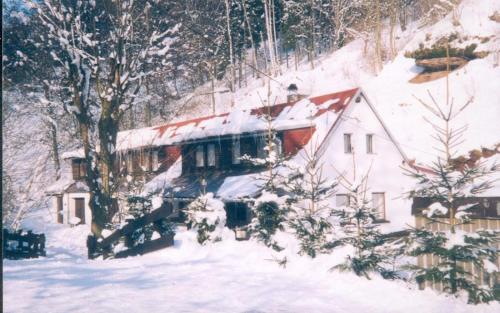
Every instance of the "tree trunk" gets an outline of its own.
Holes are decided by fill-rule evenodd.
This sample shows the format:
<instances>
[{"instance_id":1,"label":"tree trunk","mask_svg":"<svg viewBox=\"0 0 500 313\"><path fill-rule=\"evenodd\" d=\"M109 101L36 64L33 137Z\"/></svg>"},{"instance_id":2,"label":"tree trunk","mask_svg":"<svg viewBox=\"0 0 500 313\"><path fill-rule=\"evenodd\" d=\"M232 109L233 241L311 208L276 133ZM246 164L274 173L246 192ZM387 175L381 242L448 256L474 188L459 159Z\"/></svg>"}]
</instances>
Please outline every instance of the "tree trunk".
<instances>
[{"instance_id":1,"label":"tree trunk","mask_svg":"<svg viewBox=\"0 0 500 313\"><path fill-rule=\"evenodd\" d=\"M252 59L252 63L254 68L253 71L254 75L252 76L255 77L255 73L257 78L259 78L258 68L257 63L257 48L255 45L250 21L249 20L246 8L246 4L245 0L242 0L243 11L244 15L245 23L246 24L248 29L249 37L251 43Z\"/></svg>"},{"instance_id":2,"label":"tree trunk","mask_svg":"<svg viewBox=\"0 0 500 313\"><path fill-rule=\"evenodd\" d=\"M229 44L230 60L230 67L231 67L230 71L231 77L230 88L233 93L235 90L234 86L235 82L235 73L234 56L232 39L231 30L230 16L231 4L231 0L225 0L226 12L226 21L228 40Z\"/></svg>"}]
</instances>

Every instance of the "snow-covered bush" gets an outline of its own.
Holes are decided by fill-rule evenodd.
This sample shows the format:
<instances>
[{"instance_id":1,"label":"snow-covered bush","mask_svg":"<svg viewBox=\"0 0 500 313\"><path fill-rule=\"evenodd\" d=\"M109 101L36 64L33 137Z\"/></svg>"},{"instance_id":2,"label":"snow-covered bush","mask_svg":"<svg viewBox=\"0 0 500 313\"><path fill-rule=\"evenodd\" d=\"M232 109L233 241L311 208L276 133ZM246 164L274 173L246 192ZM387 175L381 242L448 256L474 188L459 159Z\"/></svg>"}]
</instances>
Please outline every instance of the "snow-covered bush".
<instances>
[{"instance_id":1,"label":"snow-covered bush","mask_svg":"<svg viewBox=\"0 0 500 313\"><path fill-rule=\"evenodd\" d=\"M283 249L274 238L273 238L277 231L284 231L287 219L287 215L289 211L289 207L284 200L275 194L264 191L262 195L256 200L252 208L254 216L250 225L249 229L253 236L264 243L266 246L271 247L276 251L280 251Z\"/></svg>"},{"instance_id":2,"label":"snow-covered bush","mask_svg":"<svg viewBox=\"0 0 500 313\"><path fill-rule=\"evenodd\" d=\"M212 241L216 242L222 240L222 235L226 222L226 214L223 202L214 198L213 193L207 193L201 195L188 205L187 210L188 222L188 226L197 232L197 239L200 244Z\"/></svg>"}]
</instances>

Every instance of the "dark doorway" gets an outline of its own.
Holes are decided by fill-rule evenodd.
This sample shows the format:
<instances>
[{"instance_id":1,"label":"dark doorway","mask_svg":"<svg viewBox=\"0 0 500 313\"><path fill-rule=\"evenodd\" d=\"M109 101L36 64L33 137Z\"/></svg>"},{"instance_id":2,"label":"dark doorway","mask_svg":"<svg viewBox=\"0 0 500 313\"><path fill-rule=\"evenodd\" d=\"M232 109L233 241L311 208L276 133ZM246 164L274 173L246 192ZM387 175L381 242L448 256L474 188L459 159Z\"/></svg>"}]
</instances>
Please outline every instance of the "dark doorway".
<instances>
[{"instance_id":1,"label":"dark doorway","mask_svg":"<svg viewBox=\"0 0 500 313\"><path fill-rule=\"evenodd\" d=\"M78 224L85 224L85 199L83 198L75 198L75 217L77 217L80 219L80 223Z\"/></svg>"},{"instance_id":2,"label":"dark doorway","mask_svg":"<svg viewBox=\"0 0 500 313\"><path fill-rule=\"evenodd\" d=\"M249 223L250 218L249 209L246 203L240 202L225 202L225 208L227 216L227 220L226 223L229 228L233 228L246 225Z\"/></svg>"}]
</instances>

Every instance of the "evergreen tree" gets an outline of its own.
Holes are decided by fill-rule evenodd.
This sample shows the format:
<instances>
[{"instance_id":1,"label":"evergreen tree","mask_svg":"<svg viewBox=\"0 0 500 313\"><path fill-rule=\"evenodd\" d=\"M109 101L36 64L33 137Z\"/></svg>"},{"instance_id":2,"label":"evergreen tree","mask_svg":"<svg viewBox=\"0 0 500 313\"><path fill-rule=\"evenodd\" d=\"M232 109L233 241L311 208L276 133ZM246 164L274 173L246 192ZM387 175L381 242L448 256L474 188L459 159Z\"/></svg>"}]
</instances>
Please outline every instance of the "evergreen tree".
<instances>
[{"instance_id":1,"label":"evergreen tree","mask_svg":"<svg viewBox=\"0 0 500 313\"><path fill-rule=\"evenodd\" d=\"M469 303L487 302L494 299L493 290L479 282L479 272L499 273L495 265L498 257L496 246L500 239L500 232L481 229L469 232L464 231L463 225L473 223L469 217L471 206L459 206L460 199L478 195L492 187L492 175L498 172L500 168L496 163L481 158L492 154L483 154L479 151L471 151L469 157L457 156L466 126L456 128L453 124L454 119L458 116L473 102L473 97L460 107L455 106L452 99L447 74L446 79L446 95L444 104L439 104L430 93L431 105L421 99L417 99L429 112L431 117L426 119L436 131L435 138L440 145L436 161L427 166L428 172L421 172L414 166L407 169L408 175L416 179L416 186L410 193L411 197L428 197L434 202L425 213L430 223L439 223L441 230L437 231L425 228L412 230L411 244L407 249L408 254L414 256L432 255L438 257L438 262L427 267L412 266L417 282L422 283L426 282L441 283L444 291L455 294L465 291L468 295ZM475 267L475 271L467 270Z\"/></svg>"},{"instance_id":2,"label":"evergreen tree","mask_svg":"<svg viewBox=\"0 0 500 313\"><path fill-rule=\"evenodd\" d=\"M250 157L246 155L242 157L242 161L249 162L257 167L266 168L256 178L259 182L261 186L260 195L254 202L252 206L254 217L249 227L250 231L260 240L268 246L278 251L283 249L273 238L277 231L284 231L286 218L291 209L290 204L289 197L286 193L284 183L286 174L292 166L286 159L282 151L282 142L278 137L275 129L273 123L274 118L271 113L271 97L270 86L268 82L268 87L267 108L261 118L266 124L266 131L261 137L266 141L262 151L258 151L257 157Z\"/></svg>"},{"instance_id":3,"label":"evergreen tree","mask_svg":"<svg viewBox=\"0 0 500 313\"><path fill-rule=\"evenodd\" d=\"M332 239L333 227L330 221L331 215L331 208L329 200L332 197L336 183L328 180L323 176L322 165L319 161L317 151L311 143L311 152L304 151L306 164L304 168L299 168L299 172L292 172L285 184L290 195L290 202L293 208L289 223L290 227L294 230L301 247L300 254L306 254L314 258L319 253L325 253L330 251L329 243Z\"/></svg>"},{"instance_id":4,"label":"evergreen tree","mask_svg":"<svg viewBox=\"0 0 500 313\"><path fill-rule=\"evenodd\" d=\"M341 177L340 184L346 189L346 204L333 210L333 215L338 217L341 235L331 243L331 247L342 246L348 246L353 249L352 253L347 255L345 262L332 267L341 271L351 271L359 276L363 276L370 280L369 273L379 273L383 278L390 279L397 278L397 274L393 269L393 263L395 252L397 251L396 247L386 241L380 230L379 224L374 223L376 220L376 210L366 198L367 193L367 189L368 173L359 180L349 181L346 177Z\"/></svg>"}]
</instances>

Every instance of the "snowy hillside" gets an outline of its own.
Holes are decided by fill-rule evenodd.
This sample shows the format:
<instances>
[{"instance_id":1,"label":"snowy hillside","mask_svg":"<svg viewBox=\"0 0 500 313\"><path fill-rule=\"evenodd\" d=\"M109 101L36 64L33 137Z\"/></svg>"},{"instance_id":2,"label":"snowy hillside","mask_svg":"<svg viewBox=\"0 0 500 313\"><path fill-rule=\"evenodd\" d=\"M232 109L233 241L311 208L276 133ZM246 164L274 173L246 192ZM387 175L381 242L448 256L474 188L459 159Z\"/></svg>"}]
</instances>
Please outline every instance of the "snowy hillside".
<instances>
[{"instance_id":1,"label":"snowy hillside","mask_svg":"<svg viewBox=\"0 0 500 313\"><path fill-rule=\"evenodd\" d=\"M405 52L416 50L421 43L428 47L440 39L458 33L463 40L454 43L458 48L474 43L478 44L477 51L488 51L486 58L473 60L464 67L450 74L450 94L456 106L460 107L472 98L473 102L460 116L455 127L468 125L464 144L458 153L464 153L482 146L491 147L500 142L500 90L497 85L500 80L499 58L500 36L500 24L489 18L495 12L500 10L500 3L496 1L481 1L481 6L472 0L465 0L458 8L460 24L455 24L451 13L436 24L420 28L418 22L413 23L407 31L397 33L396 42L399 52L394 60L387 63L379 75L375 74L368 58L363 56L363 40L355 40L336 52L321 57L313 71L307 62L302 63L298 70L283 68L284 74L271 80L272 104L286 102L286 88L293 82L299 87L299 93L315 96L358 87L362 88L373 103L410 158L416 158L418 162L427 162L435 159L436 152L430 143L430 137L434 132L428 123L423 119L430 116L416 98L430 103L429 91L439 104L445 105L446 83L444 78L421 84L414 84L407 82L421 71L413 59L405 57ZM239 90L233 95L224 94L219 96L216 113L231 111L231 102L242 108L259 107L266 103L267 95L267 81L263 78L250 81L248 86ZM210 103L204 103L198 106L196 115L210 115ZM178 117L179 121L193 116L191 111L188 115ZM480 38L491 38L483 43Z\"/></svg>"},{"instance_id":2,"label":"snowy hillside","mask_svg":"<svg viewBox=\"0 0 500 313\"><path fill-rule=\"evenodd\" d=\"M151 254L123 259L87 260L86 241L90 225L69 226L56 224L46 204L28 199L30 206L38 206L23 219L22 228L45 233L47 237L47 256L39 259L3 260L3 304L5 312L243 312L251 313L278 312L378 312L382 313L397 312L500 312L500 303L469 305L465 294L457 297L438 293L430 289L420 290L414 282L399 280L393 281L374 276L369 280L355 275L330 270L342 260L347 252L341 249L331 254L322 254L314 258L299 254L299 245L291 234L279 233L286 249L278 253L254 238L247 241L235 241L233 232L226 229L222 241L199 245L195 232L178 227L174 246ZM316 96L359 87L365 93L408 158L420 164L430 164L438 155L432 136L435 131L427 120L435 120L418 100L431 103L431 96L440 104L446 104L446 77L416 85L408 81L424 70L404 54L419 48L421 44L430 46L442 38L458 33L457 46L464 47L472 43L478 44L476 51L488 52L485 57L472 60L463 67L453 71L449 77L449 95L457 109L471 99L470 103L453 123L453 127L467 126L463 143L458 149L457 154L467 154L471 149L490 148L500 143L500 23L489 17L500 10L500 0L463 0L458 9L459 17L451 13L435 24L421 27L418 21L396 34L397 57L386 63L380 73L375 73L369 58L363 55L364 43L361 39L354 40L335 52L318 57L314 70L304 59L297 70L281 65L282 74L269 81L272 104L286 102L286 87L295 82L301 94ZM248 80L248 85L234 92L217 94L217 115L233 110L236 105L236 111L263 106L267 97L267 79L261 78ZM40 153L34 149L44 149L43 145L33 145L24 158L9 150L9 165L22 162L21 174L33 167L41 172L35 175L33 198L42 199L45 189L53 179L42 175L43 166L50 157L48 152ZM175 117L174 121L211 115L210 99L206 98ZM221 188L221 193L234 197L254 187L255 180L229 180ZM182 166L179 160L170 169L150 182L146 191L161 189L164 183L180 175ZM343 122L358 128L357 120L343 115ZM500 196L500 181L489 193L495 196ZM198 88L194 95L208 89L206 85ZM41 123L27 118L22 123ZM407 200L408 209L404 218L410 216L410 205ZM381 173L378 180L390 180ZM38 137L29 130L24 135ZM193 95L177 101L183 103ZM415 262L404 258L400 262ZM500 160L498 154L492 162Z\"/></svg>"}]
</instances>

